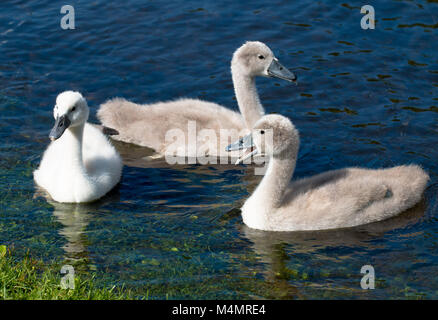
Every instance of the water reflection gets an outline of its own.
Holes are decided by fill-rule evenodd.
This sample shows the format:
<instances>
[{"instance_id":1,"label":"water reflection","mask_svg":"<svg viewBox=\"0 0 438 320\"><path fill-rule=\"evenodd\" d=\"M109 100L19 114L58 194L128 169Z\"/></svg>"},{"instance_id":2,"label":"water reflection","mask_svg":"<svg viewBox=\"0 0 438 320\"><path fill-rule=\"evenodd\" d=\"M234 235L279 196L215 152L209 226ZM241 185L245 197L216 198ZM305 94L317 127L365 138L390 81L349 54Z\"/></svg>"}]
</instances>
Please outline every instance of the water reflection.
<instances>
[{"instance_id":1,"label":"water reflection","mask_svg":"<svg viewBox=\"0 0 438 320\"><path fill-rule=\"evenodd\" d=\"M294 274L287 267L287 263L291 259L289 250L296 254L300 255L317 254L320 259L329 258L321 256L323 251L329 248L366 248L366 250L371 250L381 245L377 242L384 237L386 233L399 229L407 229L421 221L425 217L426 205L426 201L423 201L416 206L400 215L387 220L353 228L319 231L293 232L271 232L252 229L244 225L241 227L241 234L251 242L251 246L260 261L264 267L262 273L265 279L280 284L284 287Z\"/></svg>"},{"instance_id":2,"label":"water reflection","mask_svg":"<svg viewBox=\"0 0 438 320\"><path fill-rule=\"evenodd\" d=\"M56 202L51 199L46 200L54 207L53 214L62 226L58 231L59 235L63 237L66 241L62 248L64 251L64 258L66 263L71 264L76 267L89 269L90 257L88 250L87 228L93 220L101 207L108 203L120 201L120 196L117 186L117 188L100 200L92 203L60 203Z\"/></svg>"},{"instance_id":3,"label":"water reflection","mask_svg":"<svg viewBox=\"0 0 438 320\"><path fill-rule=\"evenodd\" d=\"M65 260L70 263L75 264L88 258L88 254L86 250L86 238L84 234L89 223L92 218L91 210L87 205L79 204L62 204L49 201L54 207L53 214L63 226L59 229L58 233L65 238L66 242L63 248L65 252Z\"/></svg>"}]
</instances>

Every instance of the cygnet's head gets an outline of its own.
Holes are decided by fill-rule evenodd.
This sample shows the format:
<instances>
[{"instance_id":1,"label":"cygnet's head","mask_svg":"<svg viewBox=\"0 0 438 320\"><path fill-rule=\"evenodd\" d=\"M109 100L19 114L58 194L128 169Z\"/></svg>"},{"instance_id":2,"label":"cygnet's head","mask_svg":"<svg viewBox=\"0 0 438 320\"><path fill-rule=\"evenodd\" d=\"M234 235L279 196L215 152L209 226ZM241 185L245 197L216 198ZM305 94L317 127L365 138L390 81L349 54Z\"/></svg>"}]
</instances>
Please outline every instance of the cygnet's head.
<instances>
[{"instance_id":1,"label":"cygnet's head","mask_svg":"<svg viewBox=\"0 0 438 320\"><path fill-rule=\"evenodd\" d=\"M297 130L289 119L283 116L275 114L264 116L256 122L253 129L250 134L242 138L238 141L230 145L226 149L227 151L240 150L247 150L238 160L236 164L241 162L250 157L257 154L266 156L296 158L299 146L299 134Z\"/></svg>"},{"instance_id":2,"label":"cygnet's head","mask_svg":"<svg viewBox=\"0 0 438 320\"><path fill-rule=\"evenodd\" d=\"M65 91L58 95L56 100L56 104L54 108L53 113L55 120L55 124L51 131L49 136L51 140L55 140L61 137L67 128L71 127L75 127L83 124L88 120L89 114L89 109L87 103L85 99L79 92L71 91Z\"/></svg>"},{"instance_id":3,"label":"cygnet's head","mask_svg":"<svg viewBox=\"0 0 438 320\"><path fill-rule=\"evenodd\" d=\"M253 142L259 153L269 156L274 156L282 154L286 150L297 153L299 145L299 134L297 130L290 120L283 116L275 114L270 115L266 115L256 122L252 131L252 136Z\"/></svg>"},{"instance_id":4,"label":"cygnet's head","mask_svg":"<svg viewBox=\"0 0 438 320\"><path fill-rule=\"evenodd\" d=\"M262 42L256 41L249 41L236 50L232 59L231 67L233 74L240 74L249 77L263 76L270 77L274 77L290 81L296 81L297 79L296 75L283 66L274 55L270 48Z\"/></svg>"}]
</instances>

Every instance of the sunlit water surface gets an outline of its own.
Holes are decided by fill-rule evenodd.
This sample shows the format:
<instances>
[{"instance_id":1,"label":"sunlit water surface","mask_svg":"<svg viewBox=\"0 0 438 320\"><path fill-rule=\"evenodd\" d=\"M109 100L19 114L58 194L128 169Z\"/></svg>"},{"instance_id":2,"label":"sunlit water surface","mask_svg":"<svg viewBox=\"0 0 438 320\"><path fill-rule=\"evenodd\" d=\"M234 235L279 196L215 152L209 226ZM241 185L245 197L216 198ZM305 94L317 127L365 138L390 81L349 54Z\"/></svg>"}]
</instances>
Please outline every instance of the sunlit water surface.
<instances>
[{"instance_id":1,"label":"sunlit water surface","mask_svg":"<svg viewBox=\"0 0 438 320\"><path fill-rule=\"evenodd\" d=\"M434 1L390 1L374 3L377 21L376 30L361 30L360 1L253 1L245 3L234 1L69 1L76 8L76 30L60 29L60 9L64 1L27 1L1 1L0 10L0 242L14 248L18 255L26 252L49 261L58 259L74 265L79 272L95 272L101 284L109 287L123 284L150 298L438 298L437 258L438 240L437 203L438 59L437 53L438 3ZM169 166L161 160L145 160L151 151L117 142L126 164L120 186L101 201L90 205L61 205L48 200L36 191L32 176L49 141L47 135L53 123L51 112L57 93L69 89L80 90L89 100L92 123L99 104L112 97L119 96L143 103L177 98L183 96L213 101L236 110L229 65L233 51L246 40L261 40L269 45L283 64L296 72L299 78L298 86L271 79L259 79L257 83L265 110L289 116L300 131L302 141L295 177L302 177L347 166L375 168L411 163L421 164L430 174L431 178L423 203L396 219L362 228L322 232L278 233L257 232L244 227L238 210L260 179L251 167L227 165L201 165ZM376 269L376 290L361 290L361 266L370 264Z\"/></svg>"}]
</instances>

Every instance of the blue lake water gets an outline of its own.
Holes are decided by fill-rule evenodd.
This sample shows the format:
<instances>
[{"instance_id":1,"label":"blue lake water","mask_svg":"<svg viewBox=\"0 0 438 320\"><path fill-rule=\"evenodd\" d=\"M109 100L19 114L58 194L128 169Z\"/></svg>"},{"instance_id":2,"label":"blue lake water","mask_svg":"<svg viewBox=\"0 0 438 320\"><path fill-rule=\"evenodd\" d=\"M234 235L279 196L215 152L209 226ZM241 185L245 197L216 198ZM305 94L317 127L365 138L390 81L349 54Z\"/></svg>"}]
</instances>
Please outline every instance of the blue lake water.
<instances>
[{"instance_id":1,"label":"blue lake water","mask_svg":"<svg viewBox=\"0 0 438 320\"><path fill-rule=\"evenodd\" d=\"M438 1L367 1L376 8L376 30L362 30L360 8L365 3L360 1L204 1L69 1L75 8L76 30L62 30L60 8L66 1L8 1L0 2L0 243L14 248L19 255L28 251L37 258L65 260L84 272L93 271L105 286L122 285L136 289L139 295L159 299L272 298L277 299L344 298L438 298L438 227L437 210L438 148ZM144 161L150 150L120 143L116 144L126 163L120 186L101 201L88 205L59 205L36 193L32 174L49 142L48 133L53 124L52 109L57 94L68 89L81 91L88 100L91 110L90 121L97 122L95 114L99 104L116 95L141 103L185 97L206 99L237 110L229 67L232 54L245 40L259 40L268 44L282 63L298 74L299 86L271 79L258 79L258 89L266 111L288 115L300 131L301 145L295 177L303 177L347 166L375 168L411 163L421 164L432 176L423 203L396 219L356 229L318 232L280 233L257 232L244 227L238 210L260 179L249 166L209 165L168 166L163 161ZM373 265L376 273L376 290L361 290L362 265Z\"/></svg>"}]
</instances>

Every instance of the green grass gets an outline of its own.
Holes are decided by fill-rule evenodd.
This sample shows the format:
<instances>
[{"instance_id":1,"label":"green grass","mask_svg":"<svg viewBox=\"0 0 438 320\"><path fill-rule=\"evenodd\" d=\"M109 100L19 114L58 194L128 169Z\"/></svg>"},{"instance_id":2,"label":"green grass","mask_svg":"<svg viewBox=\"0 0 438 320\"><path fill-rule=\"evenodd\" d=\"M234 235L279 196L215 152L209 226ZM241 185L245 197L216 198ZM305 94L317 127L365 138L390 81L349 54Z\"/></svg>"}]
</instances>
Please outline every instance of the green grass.
<instances>
[{"instance_id":1,"label":"green grass","mask_svg":"<svg viewBox=\"0 0 438 320\"><path fill-rule=\"evenodd\" d=\"M75 275L75 289L62 289L60 284L62 276L59 272L62 265L59 263L53 263L48 265L42 261L27 256L20 260L15 259L12 253L4 246L0 246L0 300L8 299L45 300L110 300L133 299L134 297L131 291L113 287L109 289L96 286L96 280L92 274L87 274Z\"/></svg>"}]
</instances>

